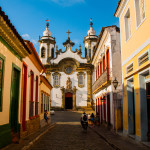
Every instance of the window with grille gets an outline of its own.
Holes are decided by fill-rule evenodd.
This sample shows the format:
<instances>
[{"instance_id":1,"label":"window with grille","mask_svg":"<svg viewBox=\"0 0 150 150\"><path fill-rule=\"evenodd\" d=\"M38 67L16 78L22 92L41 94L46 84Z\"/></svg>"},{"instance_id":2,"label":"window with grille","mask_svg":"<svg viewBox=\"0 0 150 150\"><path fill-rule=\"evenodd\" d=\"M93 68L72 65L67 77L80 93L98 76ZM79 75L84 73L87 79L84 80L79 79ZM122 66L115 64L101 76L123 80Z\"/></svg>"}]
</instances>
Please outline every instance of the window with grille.
<instances>
[{"instance_id":1,"label":"window with grille","mask_svg":"<svg viewBox=\"0 0 150 150\"><path fill-rule=\"evenodd\" d=\"M137 28L139 26L144 19L145 17L145 0L135 0L135 6L136 14L136 18Z\"/></svg>"},{"instance_id":2,"label":"window with grille","mask_svg":"<svg viewBox=\"0 0 150 150\"><path fill-rule=\"evenodd\" d=\"M80 88L84 87L84 82L85 74L83 72L79 72L78 75L78 85Z\"/></svg>"},{"instance_id":3,"label":"window with grille","mask_svg":"<svg viewBox=\"0 0 150 150\"><path fill-rule=\"evenodd\" d=\"M149 60L149 56L147 51L146 53L141 56L138 60L139 64L139 66L148 61Z\"/></svg>"},{"instance_id":4,"label":"window with grille","mask_svg":"<svg viewBox=\"0 0 150 150\"><path fill-rule=\"evenodd\" d=\"M79 76L79 85L83 85L83 75L81 73Z\"/></svg>"},{"instance_id":5,"label":"window with grille","mask_svg":"<svg viewBox=\"0 0 150 150\"><path fill-rule=\"evenodd\" d=\"M54 85L59 85L59 79L58 75L55 75L54 78Z\"/></svg>"},{"instance_id":6,"label":"window with grille","mask_svg":"<svg viewBox=\"0 0 150 150\"><path fill-rule=\"evenodd\" d=\"M128 9L128 11L126 13L124 17L125 25L125 31L126 41L130 38L131 34L131 22L130 13L130 9Z\"/></svg>"},{"instance_id":7,"label":"window with grille","mask_svg":"<svg viewBox=\"0 0 150 150\"><path fill-rule=\"evenodd\" d=\"M53 74L53 85L56 89L57 88L60 86L60 78L61 74L60 74L56 72L56 73Z\"/></svg>"},{"instance_id":8,"label":"window with grille","mask_svg":"<svg viewBox=\"0 0 150 150\"><path fill-rule=\"evenodd\" d=\"M32 117L34 116L34 103L33 98L34 84L34 73L31 69L30 74L31 72L30 81L30 107L29 116Z\"/></svg>"},{"instance_id":9,"label":"window with grille","mask_svg":"<svg viewBox=\"0 0 150 150\"><path fill-rule=\"evenodd\" d=\"M132 70L133 72L133 63L127 67L127 74L131 72Z\"/></svg>"},{"instance_id":10,"label":"window with grille","mask_svg":"<svg viewBox=\"0 0 150 150\"><path fill-rule=\"evenodd\" d=\"M43 93L41 93L41 113L43 113Z\"/></svg>"},{"instance_id":11,"label":"window with grille","mask_svg":"<svg viewBox=\"0 0 150 150\"><path fill-rule=\"evenodd\" d=\"M4 67L3 69L4 65L4 61L0 56L0 111L2 111L2 94L3 80L3 73Z\"/></svg>"}]
</instances>

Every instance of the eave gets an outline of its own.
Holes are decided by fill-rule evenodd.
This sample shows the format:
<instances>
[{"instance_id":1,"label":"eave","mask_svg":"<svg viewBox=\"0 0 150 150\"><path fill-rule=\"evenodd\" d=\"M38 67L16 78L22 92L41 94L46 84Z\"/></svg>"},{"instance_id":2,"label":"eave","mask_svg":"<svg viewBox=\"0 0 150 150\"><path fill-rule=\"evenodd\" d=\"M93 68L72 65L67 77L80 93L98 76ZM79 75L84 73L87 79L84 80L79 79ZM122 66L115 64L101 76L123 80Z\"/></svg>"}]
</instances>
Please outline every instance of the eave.
<instances>
[{"instance_id":1,"label":"eave","mask_svg":"<svg viewBox=\"0 0 150 150\"><path fill-rule=\"evenodd\" d=\"M0 35L11 48L17 53L19 57L23 58L27 56L29 53L30 55L30 51L25 44L22 38L17 31L8 18L2 10L0 6Z\"/></svg>"}]
</instances>

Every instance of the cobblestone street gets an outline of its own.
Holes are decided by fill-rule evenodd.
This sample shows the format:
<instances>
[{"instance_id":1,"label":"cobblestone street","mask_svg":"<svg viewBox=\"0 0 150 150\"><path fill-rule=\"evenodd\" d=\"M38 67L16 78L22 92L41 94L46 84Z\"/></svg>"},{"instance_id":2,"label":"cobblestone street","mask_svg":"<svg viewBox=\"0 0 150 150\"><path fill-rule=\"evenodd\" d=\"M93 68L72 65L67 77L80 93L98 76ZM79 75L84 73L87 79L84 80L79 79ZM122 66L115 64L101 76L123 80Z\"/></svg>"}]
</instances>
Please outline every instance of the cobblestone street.
<instances>
[{"instance_id":1,"label":"cobblestone street","mask_svg":"<svg viewBox=\"0 0 150 150\"><path fill-rule=\"evenodd\" d=\"M81 127L79 121L81 113L77 112L72 112L66 111L68 112L56 112L56 114L52 116L52 123L56 122L57 123L55 127L51 130L50 130L33 145L30 149L31 150L51 150L49 149L56 150L108 150L115 149L120 150L118 149L124 150L128 149L137 150L148 150L148 148L142 144L135 141L129 138L120 136L119 135L115 135L110 131L109 131L105 128L104 130L103 127L98 127L88 128L88 129L87 133L84 132Z\"/></svg>"},{"instance_id":2,"label":"cobblestone street","mask_svg":"<svg viewBox=\"0 0 150 150\"><path fill-rule=\"evenodd\" d=\"M37 149L43 150L47 149L48 150L52 149L53 150L85 150L85 149L89 150L93 150L104 149L108 150L114 149L106 143L105 143L103 139L102 139L95 133L90 129L89 128L86 134L82 129L80 125L79 119L81 114L80 113L66 112L57 112L56 115L52 116L53 121L56 121L57 123L56 127L52 130L51 130L47 133L36 143L35 143L33 147L30 148L33 150L39 150Z\"/></svg>"}]
</instances>

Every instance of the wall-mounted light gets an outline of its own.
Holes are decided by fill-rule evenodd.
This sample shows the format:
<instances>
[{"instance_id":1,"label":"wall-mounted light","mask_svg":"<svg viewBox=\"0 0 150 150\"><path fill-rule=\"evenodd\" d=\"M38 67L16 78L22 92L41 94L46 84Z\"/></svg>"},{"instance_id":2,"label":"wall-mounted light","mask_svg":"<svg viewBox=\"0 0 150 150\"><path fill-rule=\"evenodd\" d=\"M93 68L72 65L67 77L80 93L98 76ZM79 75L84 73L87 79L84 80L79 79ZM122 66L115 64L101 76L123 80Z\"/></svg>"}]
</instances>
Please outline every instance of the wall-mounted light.
<instances>
[{"instance_id":1,"label":"wall-mounted light","mask_svg":"<svg viewBox=\"0 0 150 150\"><path fill-rule=\"evenodd\" d=\"M115 80L112 82L115 89L115 91L118 85L118 82L115 76Z\"/></svg>"},{"instance_id":2,"label":"wall-mounted light","mask_svg":"<svg viewBox=\"0 0 150 150\"><path fill-rule=\"evenodd\" d=\"M33 71L31 69L28 75L29 78L33 73Z\"/></svg>"}]
</instances>

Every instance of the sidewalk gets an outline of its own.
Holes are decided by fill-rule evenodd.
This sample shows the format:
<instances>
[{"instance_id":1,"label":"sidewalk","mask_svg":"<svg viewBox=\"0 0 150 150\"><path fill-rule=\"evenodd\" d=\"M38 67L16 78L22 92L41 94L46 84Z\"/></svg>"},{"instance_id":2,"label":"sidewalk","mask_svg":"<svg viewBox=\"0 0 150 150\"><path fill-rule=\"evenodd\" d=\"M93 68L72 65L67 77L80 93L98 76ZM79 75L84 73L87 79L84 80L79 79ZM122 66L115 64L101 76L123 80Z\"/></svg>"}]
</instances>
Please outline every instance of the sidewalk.
<instances>
[{"instance_id":1,"label":"sidewalk","mask_svg":"<svg viewBox=\"0 0 150 150\"><path fill-rule=\"evenodd\" d=\"M26 150L33 144L42 136L46 133L47 133L47 131L53 128L53 126L54 128L56 124L54 123L52 123L52 124L44 126L45 127L40 128L38 132L34 133L29 136L25 138L20 140L19 144L15 144L13 143L3 148L2 150Z\"/></svg>"},{"instance_id":2,"label":"sidewalk","mask_svg":"<svg viewBox=\"0 0 150 150\"><path fill-rule=\"evenodd\" d=\"M150 148L144 145L140 142L134 140L126 136L120 135L116 133L115 132L115 131L110 130L106 127L102 126L95 126L93 127L89 126L89 128L95 132L97 134L107 143L115 149L118 150L150 150Z\"/></svg>"}]
</instances>

